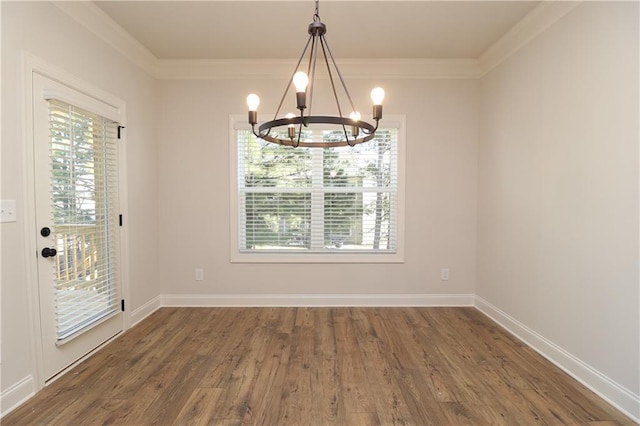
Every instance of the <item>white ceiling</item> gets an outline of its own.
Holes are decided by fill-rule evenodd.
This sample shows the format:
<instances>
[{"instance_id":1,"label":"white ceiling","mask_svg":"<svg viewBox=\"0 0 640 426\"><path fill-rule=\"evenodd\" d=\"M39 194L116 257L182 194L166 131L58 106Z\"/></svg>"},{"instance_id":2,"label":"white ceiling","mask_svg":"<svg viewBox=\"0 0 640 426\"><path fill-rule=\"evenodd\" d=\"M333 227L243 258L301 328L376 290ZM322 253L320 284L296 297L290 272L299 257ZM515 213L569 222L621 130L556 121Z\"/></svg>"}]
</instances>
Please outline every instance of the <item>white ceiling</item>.
<instances>
[{"instance_id":1,"label":"white ceiling","mask_svg":"<svg viewBox=\"0 0 640 426\"><path fill-rule=\"evenodd\" d=\"M314 2L310 0L276 1L99 1L94 3L159 59L281 59L298 58L308 37L307 26L312 20ZM320 15L327 28L326 38L335 57L361 59L394 58L402 59L435 58L440 59L477 58L535 7L540 1L345 1L332 0L320 2Z\"/></svg>"}]
</instances>

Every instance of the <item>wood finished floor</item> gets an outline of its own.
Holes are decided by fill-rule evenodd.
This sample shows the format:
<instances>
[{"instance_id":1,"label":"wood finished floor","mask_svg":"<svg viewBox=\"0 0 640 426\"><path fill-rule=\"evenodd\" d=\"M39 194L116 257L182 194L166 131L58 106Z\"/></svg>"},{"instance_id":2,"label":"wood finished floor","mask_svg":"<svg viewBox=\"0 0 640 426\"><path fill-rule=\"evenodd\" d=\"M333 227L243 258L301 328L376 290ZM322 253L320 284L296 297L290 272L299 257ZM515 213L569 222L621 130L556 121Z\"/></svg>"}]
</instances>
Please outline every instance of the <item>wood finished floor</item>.
<instances>
[{"instance_id":1,"label":"wood finished floor","mask_svg":"<svg viewBox=\"0 0 640 426\"><path fill-rule=\"evenodd\" d=\"M627 418L473 308L163 308L37 394L34 398L2 419L2 425L31 424L88 425L93 424L159 425L240 424L273 425L388 425L399 424L432 425L634 424Z\"/></svg>"}]
</instances>

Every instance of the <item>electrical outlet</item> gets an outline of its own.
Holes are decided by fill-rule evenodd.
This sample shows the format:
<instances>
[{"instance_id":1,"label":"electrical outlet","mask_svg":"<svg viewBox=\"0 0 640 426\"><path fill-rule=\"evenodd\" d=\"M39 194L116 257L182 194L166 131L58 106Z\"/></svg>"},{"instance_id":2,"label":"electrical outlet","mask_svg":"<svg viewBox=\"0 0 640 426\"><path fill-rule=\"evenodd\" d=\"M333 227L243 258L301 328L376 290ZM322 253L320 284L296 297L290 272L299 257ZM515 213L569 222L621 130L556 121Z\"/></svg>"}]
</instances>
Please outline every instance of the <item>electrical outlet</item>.
<instances>
[{"instance_id":1,"label":"electrical outlet","mask_svg":"<svg viewBox=\"0 0 640 426\"><path fill-rule=\"evenodd\" d=\"M440 277L441 281L448 281L449 279L449 268L442 268L441 270Z\"/></svg>"},{"instance_id":2,"label":"electrical outlet","mask_svg":"<svg viewBox=\"0 0 640 426\"><path fill-rule=\"evenodd\" d=\"M198 281L203 281L204 279L204 270L200 268L196 268L195 271L195 280Z\"/></svg>"}]
</instances>

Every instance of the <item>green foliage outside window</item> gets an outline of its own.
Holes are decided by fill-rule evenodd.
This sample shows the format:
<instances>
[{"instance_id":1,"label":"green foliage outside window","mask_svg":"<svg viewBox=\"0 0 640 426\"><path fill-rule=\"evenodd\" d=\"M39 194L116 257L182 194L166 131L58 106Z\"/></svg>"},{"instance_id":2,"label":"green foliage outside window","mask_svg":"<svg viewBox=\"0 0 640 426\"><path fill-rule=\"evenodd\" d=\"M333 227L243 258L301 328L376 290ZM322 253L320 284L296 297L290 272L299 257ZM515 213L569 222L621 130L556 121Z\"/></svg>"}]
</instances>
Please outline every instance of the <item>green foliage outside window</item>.
<instances>
[{"instance_id":1,"label":"green foliage outside window","mask_svg":"<svg viewBox=\"0 0 640 426\"><path fill-rule=\"evenodd\" d=\"M271 249L319 249L351 249L391 249L391 207L395 189L392 184L391 165L392 133L383 129L373 141L353 147L331 148L295 148L268 143L256 138L247 131L239 139L239 164L242 179L240 195L244 241L244 250ZM342 131L324 131L321 136L325 140L344 137Z\"/></svg>"}]
</instances>

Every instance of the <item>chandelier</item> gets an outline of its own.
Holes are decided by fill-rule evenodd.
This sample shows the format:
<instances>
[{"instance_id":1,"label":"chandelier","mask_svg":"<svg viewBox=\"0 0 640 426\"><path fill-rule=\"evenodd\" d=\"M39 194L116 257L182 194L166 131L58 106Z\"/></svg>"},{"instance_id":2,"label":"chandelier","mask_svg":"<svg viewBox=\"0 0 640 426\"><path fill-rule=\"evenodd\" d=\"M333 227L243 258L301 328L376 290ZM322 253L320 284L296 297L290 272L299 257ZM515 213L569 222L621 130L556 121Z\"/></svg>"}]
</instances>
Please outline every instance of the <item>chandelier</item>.
<instances>
[{"instance_id":1,"label":"chandelier","mask_svg":"<svg viewBox=\"0 0 640 426\"><path fill-rule=\"evenodd\" d=\"M356 110L346 85L325 38L326 26L320 21L318 0L316 0L313 21L308 27L309 37L294 71L286 87L273 119L260 125L256 132L257 118L257 110L261 99L255 94L250 94L247 98L249 123L255 136L271 143L296 147L330 147L353 146L373 139L382 115L382 102L384 98L384 90L378 86L371 91L373 110L372 118L375 122L375 126L361 119L360 113ZM338 116L320 116L305 114L305 110L311 111L319 50L324 61L338 112ZM311 141L303 140L303 127L307 128L311 124L330 125L341 129L343 139L328 141ZM296 90L296 104L299 114L289 113L283 118L278 118L289 89L293 83ZM350 104L351 110L348 118L344 116L338 97L334 71ZM308 50L307 73L300 69ZM286 125L286 137L284 131Z\"/></svg>"}]
</instances>

